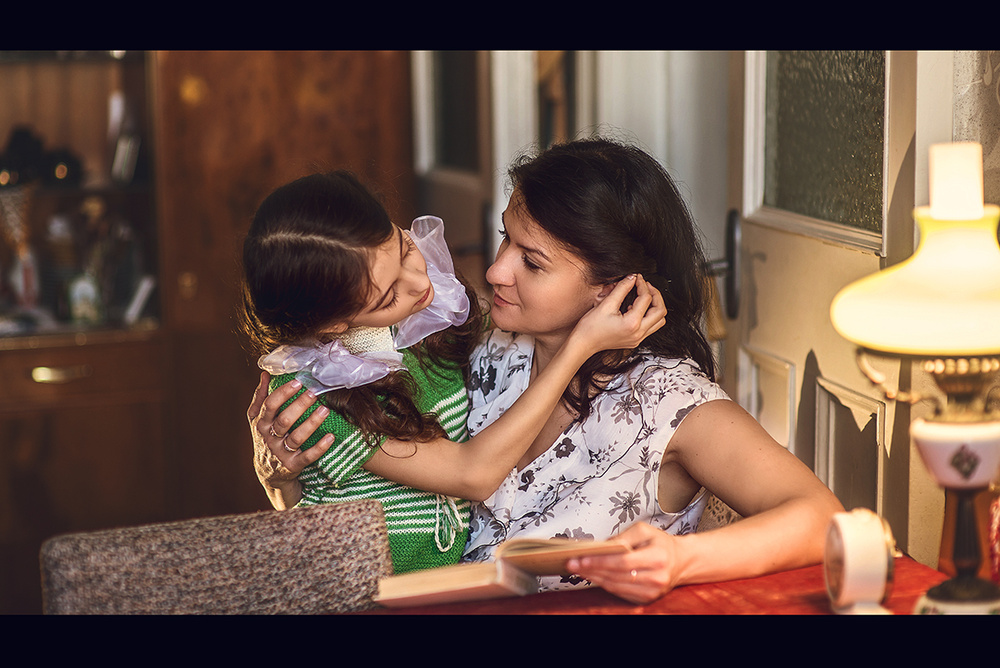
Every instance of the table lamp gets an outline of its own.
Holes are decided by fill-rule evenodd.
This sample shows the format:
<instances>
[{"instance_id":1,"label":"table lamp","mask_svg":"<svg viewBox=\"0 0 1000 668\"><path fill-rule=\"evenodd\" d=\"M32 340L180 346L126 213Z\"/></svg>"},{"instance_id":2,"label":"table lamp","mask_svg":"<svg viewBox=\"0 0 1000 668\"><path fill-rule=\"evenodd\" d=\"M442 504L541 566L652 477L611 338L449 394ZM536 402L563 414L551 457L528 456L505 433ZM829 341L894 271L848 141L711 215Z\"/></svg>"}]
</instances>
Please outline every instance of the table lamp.
<instances>
[{"instance_id":1,"label":"table lamp","mask_svg":"<svg viewBox=\"0 0 1000 668\"><path fill-rule=\"evenodd\" d=\"M876 385L882 381L864 361L866 353L883 354L918 362L945 395L931 418L913 420L909 431L927 469L938 484L956 493L958 504L955 527L955 576L929 590L916 605L918 613L1000 613L1000 586L976 576L981 560L973 503L976 494L987 488L1000 472L1000 413L989 407L988 394L1000 374L1000 247L996 238L1000 207L983 204L982 146L974 142L931 145L929 155L930 205L915 208L914 214L920 233L918 248L908 260L850 284L838 293L831 304L831 319L839 334L858 345L861 367Z\"/></svg>"}]
</instances>

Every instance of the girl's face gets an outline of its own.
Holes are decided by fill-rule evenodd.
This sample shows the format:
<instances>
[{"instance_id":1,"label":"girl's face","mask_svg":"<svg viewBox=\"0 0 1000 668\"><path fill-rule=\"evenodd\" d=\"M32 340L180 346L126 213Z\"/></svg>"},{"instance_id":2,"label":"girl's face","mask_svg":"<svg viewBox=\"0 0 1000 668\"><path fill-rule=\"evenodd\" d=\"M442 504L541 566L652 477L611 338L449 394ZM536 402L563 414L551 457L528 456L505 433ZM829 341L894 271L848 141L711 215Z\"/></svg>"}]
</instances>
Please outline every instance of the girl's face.
<instances>
[{"instance_id":1,"label":"girl's face","mask_svg":"<svg viewBox=\"0 0 1000 668\"><path fill-rule=\"evenodd\" d=\"M567 249L538 225L519 204L519 195L516 190L502 215L504 239L498 250L495 262L487 271L486 277L494 291L491 318L499 328L539 337L550 336L566 337L579 319L601 299L608 290L589 282L584 261Z\"/></svg>"},{"instance_id":2,"label":"girl's face","mask_svg":"<svg viewBox=\"0 0 1000 668\"><path fill-rule=\"evenodd\" d=\"M394 225L392 234L388 240L371 252L370 272L372 277L371 290L367 305L346 324L332 330L339 333L349 327L359 326L380 327L394 325L406 317L424 309L433 301L434 291L427 273L426 261L407 233Z\"/></svg>"}]
</instances>

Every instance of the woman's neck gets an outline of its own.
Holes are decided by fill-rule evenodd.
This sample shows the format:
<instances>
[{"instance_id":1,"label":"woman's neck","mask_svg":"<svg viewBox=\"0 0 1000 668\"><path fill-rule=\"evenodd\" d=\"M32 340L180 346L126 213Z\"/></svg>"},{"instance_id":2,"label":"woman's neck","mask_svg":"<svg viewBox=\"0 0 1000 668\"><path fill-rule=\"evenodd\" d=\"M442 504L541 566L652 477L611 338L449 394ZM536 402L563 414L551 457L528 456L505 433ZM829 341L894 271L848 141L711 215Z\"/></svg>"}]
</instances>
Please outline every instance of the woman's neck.
<instances>
[{"instance_id":1,"label":"woman's neck","mask_svg":"<svg viewBox=\"0 0 1000 668\"><path fill-rule=\"evenodd\" d=\"M535 337L530 377L532 380L547 367L569 335L568 334L543 337ZM590 380L599 386L603 386L612 379L605 376L596 376ZM614 361L605 357L604 361L609 362ZM575 384L578 380L571 381ZM605 351L604 355L609 354ZM620 359L616 361L624 361Z\"/></svg>"},{"instance_id":2,"label":"woman's neck","mask_svg":"<svg viewBox=\"0 0 1000 668\"><path fill-rule=\"evenodd\" d=\"M532 375L537 374L543 371L569 336L563 335L561 336L535 337L532 368Z\"/></svg>"}]
</instances>

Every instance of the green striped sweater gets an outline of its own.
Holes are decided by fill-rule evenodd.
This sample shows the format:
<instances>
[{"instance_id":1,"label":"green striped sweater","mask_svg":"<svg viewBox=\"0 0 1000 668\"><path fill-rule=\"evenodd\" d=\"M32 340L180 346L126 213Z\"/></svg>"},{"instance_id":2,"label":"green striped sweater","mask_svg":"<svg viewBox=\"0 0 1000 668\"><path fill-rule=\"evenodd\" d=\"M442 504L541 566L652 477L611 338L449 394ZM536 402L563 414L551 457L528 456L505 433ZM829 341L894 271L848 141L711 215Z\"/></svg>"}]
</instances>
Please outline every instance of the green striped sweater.
<instances>
[{"instance_id":1,"label":"green striped sweater","mask_svg":"<svg viewBox=\"0 0 1000 668\"><path fill-rule=\"evenodd\" d=\"M411 488L379 477L362 468L374 451L366 442L361 432L337 413L332 412L302 447L312 447L325 433L335 434L335 444L316 462L305 468L299 477L303 487L303 497L299 506L372 498L380 500L385 512L394 571L400 573L455 563L461 557L468 534L469 502ZM420 410L437 414L439 423L453 442L467 441L468 398L461 373L458 369L436 369L429 375L409 350L403 350L403 361L420 389L414 403ZM295 377L289 374L272 378L272 390ZM310 414L315 405L303 416L302 421ZM380 436L377 442L382 443L386 436Z\"/></svg>"}]
</instances>

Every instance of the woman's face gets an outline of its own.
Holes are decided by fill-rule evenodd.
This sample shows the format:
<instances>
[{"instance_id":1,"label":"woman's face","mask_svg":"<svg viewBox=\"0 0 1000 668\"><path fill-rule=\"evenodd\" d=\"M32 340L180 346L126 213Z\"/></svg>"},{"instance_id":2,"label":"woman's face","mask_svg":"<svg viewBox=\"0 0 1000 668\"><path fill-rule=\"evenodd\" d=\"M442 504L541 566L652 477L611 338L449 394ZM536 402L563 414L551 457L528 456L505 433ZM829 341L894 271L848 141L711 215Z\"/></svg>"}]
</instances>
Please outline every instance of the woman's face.
<instances>
[{"instance_id":1,"label":"woman's face","mask_svg":"<svg viewBox=\"0 0 1000 668\"><path fill-rule=\"evenodd\" d=\"M519 204L520 197L516 190L502 215L504 239L498 250L495 262L487 271L486 276L494 291L491 318L500 329L528 334L536 337L567 336L579 319L597 303L606 291L588 280L584 261L567 249L538 225Z\"/></svg>"},{"instance_id":2,"label":"woman's face","mask_svg":"<svg viewBox=\"0 0 1000 668\"><path fill-rule=\"evenodd\" d=\"M424 309L433 301L434 291L427 273L426 261L407 233L394 225L392 234L389 239L371 252L371 293L365 307L350 320L349 326L383 327L396 324L406 317ZM347 329L342 325L334 331Z\"/></svg>"}]
</instances>

